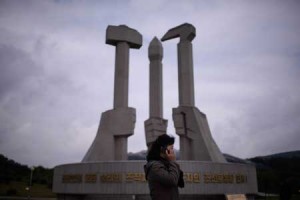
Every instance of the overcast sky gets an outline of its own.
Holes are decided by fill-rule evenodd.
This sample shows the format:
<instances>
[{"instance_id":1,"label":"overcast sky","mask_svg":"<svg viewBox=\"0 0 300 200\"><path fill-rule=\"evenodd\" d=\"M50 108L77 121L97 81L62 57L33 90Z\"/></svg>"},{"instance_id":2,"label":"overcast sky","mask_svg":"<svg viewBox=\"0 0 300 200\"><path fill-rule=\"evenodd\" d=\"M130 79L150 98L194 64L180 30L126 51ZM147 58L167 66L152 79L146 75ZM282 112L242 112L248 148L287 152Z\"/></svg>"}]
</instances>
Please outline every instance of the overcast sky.
<instances>
[{"instance_id":1,"label":"overcast sky","mask_svg":"<svg viewBox=\"0 0 300 200\"><path fill-rule=\"evenodd\" d=\"M300 1L233 1L192 1L157 0L145 1L88 1L70 0L44 1L0 0L0 153L23 164L50 167L66 163L80 162L95 137L102 112L113 108L113 94L115 47L105 44L105 32L107 26L125 24L139 31L143 36L143 46L140 50L132 49L130 53L129 106L137 109L137 119L134 135L129 138L128 151L135 152L146 149L144 133L144 122L148 117L148 101L149 74L148 45L154 36L161 38L167 30L186 22L193 24L196 28L197 34L193 42L195 90L196 106L207 115L212 135L222 152L244 158L300 149ZM164 49L163 70L164 106L164 118L169 120L168 133L175 135L172 118L172 108L178 107L177 47L178 39L163 42ZM179 141L177 137L176 145L178 149Z\"/></svg>"}]
</instances>

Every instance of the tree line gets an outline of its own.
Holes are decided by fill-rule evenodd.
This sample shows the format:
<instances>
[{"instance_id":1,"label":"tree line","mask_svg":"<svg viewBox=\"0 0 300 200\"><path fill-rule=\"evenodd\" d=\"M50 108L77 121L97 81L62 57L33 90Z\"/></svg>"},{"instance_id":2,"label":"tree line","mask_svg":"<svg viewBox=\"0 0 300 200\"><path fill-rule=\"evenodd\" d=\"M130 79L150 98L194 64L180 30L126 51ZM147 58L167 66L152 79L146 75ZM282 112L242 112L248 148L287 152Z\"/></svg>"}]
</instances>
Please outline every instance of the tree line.
<instances>
[{"instance_id":1,"label":"tree line","mask_svg":"<svg viewBox=\"0 0 300 200\"><path fill-rule=\"evenodd\" d=\"M26 165L23 165L16 162L7 158L3 155L0 154L0 183L4 184L8 184L13 181L20 182L28 183L29 186L29 184L31 172L32 169ZM54 169L51 169L45 168L41 166L36 166L38 167L34 167L32 175L32 184L36 183L46 185L50 188L52 188L53 170Z\"/></svg>"}]
</instances>

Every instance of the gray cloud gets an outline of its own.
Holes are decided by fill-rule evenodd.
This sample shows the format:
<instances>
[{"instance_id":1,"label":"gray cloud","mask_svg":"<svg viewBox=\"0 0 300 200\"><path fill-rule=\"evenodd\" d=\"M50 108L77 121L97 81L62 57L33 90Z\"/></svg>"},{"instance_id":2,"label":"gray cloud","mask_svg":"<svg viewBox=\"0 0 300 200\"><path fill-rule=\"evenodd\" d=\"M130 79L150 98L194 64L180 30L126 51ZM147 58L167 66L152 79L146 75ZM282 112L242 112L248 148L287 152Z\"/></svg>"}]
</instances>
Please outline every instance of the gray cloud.
<instances>
[{"instance_id":1,"label":"gray cloud","mask_svg":"<svg viewBox=\"0 0 300 200\"><path fill-rule=\"evenodd\" d=\"M43 69L39 69L34 62L30 59L26 53L13 47L14 46L1 45L0 48L1 71L0 78L0 97L4 98L11 91L18 90L22 90L22 86L28 82L30 82L30 79L34 79L41 71Z\"/></svg>"}]
</instances>

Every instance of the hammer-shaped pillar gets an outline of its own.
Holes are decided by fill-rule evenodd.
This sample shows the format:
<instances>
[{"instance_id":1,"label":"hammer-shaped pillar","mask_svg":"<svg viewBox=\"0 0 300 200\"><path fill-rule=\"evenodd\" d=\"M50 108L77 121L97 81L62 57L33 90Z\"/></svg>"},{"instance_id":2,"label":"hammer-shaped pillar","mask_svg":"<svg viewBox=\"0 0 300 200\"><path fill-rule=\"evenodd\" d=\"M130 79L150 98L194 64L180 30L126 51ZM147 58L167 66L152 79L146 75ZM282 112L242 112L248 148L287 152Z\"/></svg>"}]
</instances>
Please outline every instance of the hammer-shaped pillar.
<instances>
[{"instance_id":1,"label":"hammer-shaped pillar","mask_svg":"<svg viewBox=\"0 0 300 200\"><path fill-rule=\"evenodd\" d=\"M179 107L173 109L173 118L176 132L180 137L180 158L183 160L192 160L211 161L226 162L221 152L212 137L205 114L202 113L195 107L194 92L193 57L191 41L195 38L196 33L195 26L186 23L169 30L161 39L163 41L179 37L180 40L177 46L178 48L178 70L179 92Z\"/></svg>"},{"instance_id":2,"label":"hammer-shaped pillar","mask_svg":"<svg viewBox=\"0 0 300 200\"><path fill-rule=\"evenodd\" d=\"M128 107L128 89L129 81L128 83L129 73L129 44L126 42L120 42L116 44L116 50L115 65L115 69L114 90L114 108L124 107Z\"/></svg>"},{"instance_id":3,"label":"hammer-shaped pillar","mask_svg":"<svg viewBox=\"0 0 300 200\"><path fill-rule=\"evenodd\" d=\"M150 89L149 96L149 119L144 122L145 128L146 142L148 147L154 142L157 137L161 135L166 133L167 125L167 120L163 119L163 88L162 68L163 48L161 43L155 36L151 42L149 46L148 52L148 56L150 61L150 74L149 79L150 77L149 85Z\"/></svg>"},{"instance_id":4,"label":"hammer-shaped pillar","mask_svg":"<svg viewBox=\"0 0 300 200\"><path fill-rule=\"evenodd\" d=\"M134 48L139 49L142 45L142 36L135 30L128 27L124 25L118 26L108 26L106 33L106 43L111 45L116 46L115 69L114 95L114 108L128 107L128 88L129 66L129 48Z\"/></svg>"},{"instance_id":5,"label":"hammer-shaped pillar","mask_svg":"<svg viewBox=\"0 0 300 200\"><path fill-rule=\"evenodd\" d=\"M127 138L133 134L136 119L135 108L128 108L128 87L129 65L129 48L139 49L142 45L142 36L139 32L124 25L118 26L108 26L106 32L106 43L111 45L116 46L115 73L114 92L114 109L102 113L101 120L96 137L93 143L83 159L83 162L111 160L127 160Z\"/></svg>"}]
</instances>

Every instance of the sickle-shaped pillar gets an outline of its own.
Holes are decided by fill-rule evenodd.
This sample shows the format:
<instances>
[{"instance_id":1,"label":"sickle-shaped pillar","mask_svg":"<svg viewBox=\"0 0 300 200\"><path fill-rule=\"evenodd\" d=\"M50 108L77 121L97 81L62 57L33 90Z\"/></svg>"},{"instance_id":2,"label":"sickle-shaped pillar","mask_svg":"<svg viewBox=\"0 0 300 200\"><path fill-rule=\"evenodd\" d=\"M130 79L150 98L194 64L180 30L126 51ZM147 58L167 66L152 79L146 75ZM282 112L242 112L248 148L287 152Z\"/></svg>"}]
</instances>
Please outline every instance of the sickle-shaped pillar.
<instances>
[{"instance_id":1,"label":"sickle-shaped pillar","mask_svg":"<svg viewBox=\"0 0 300 200\"><path fill-rule=\"evenodd\" d=\"M195 31L195 27L190 24L185 24L171 29L165 34L161 40L164 41L175 38L180 37L180 41L177 46L178 64L179 98L179 106L194 106L194 88L193 65L193 59L192 44L191 42L194 38L196 33Z\"/></svg>"},{"instance_id":2,"label":"sickle-shaped pillar","mask_svg":"<svg viewBox=\"0 0 300 200\"><path fill-rule=\"evenodd\" d=\"M144 122L145 128L146 141L148 148L154 142L157 137L161 135L166 133L167 125L167 120L163 119L163 83L162 68L163 48L161 43L155 36L151 42L148 49L148 55L150 62L150 74L149 79L150 79L149 83L150 87L149 96L149 119Z\"/></svg>"},{"instance_id":3,"label":"sickle-shaped pillar","mask_svg":"<svg viewBox=\"0 0 300 200\"><path fill-rule=\"evenodd\" d=\"M195 27L190 24L186 23L169 30L161 39L163 41L176 38L181 38L177 46L178 50L178 64L179 98L179 107L173 109L173 119L176 131L176 132L180 137L180 158L183 160L216 161L217 162L227 162L212 137L207 120L206 115L200 111L195 105L194 94L194 85L193 62L192 41L196 35Z\"/></svg>"},{"instance_id":4,"label":"sickle-shaped pillar","mask_svg":"<svg viewBox=\"0 0 300 200\"><path fill-rule=\"evenodd\" d=\"M117 160L127 160L127 138L133 134L136 120L136 113L134 108L128 107L128 87L129 65L129 49L132 48L139 49L142 45L142 36L139 32L124 25L118 26L108 26L106 32L106 43L111 45L116 46L115 73L114 92L114 109L102 113L100 123L97 134L91 146L82 161L83 162Z\"/></svg>"}]
</instances>

